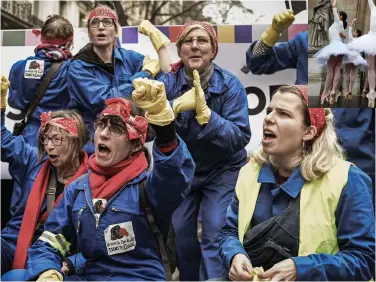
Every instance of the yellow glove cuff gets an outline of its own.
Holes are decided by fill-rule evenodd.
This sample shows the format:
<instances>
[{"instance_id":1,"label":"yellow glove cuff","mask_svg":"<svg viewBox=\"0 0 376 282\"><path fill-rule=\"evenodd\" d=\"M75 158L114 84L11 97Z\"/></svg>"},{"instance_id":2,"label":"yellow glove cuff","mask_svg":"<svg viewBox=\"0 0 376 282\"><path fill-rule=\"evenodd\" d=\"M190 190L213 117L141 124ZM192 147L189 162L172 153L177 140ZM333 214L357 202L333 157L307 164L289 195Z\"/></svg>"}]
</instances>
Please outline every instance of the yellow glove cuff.
<instances>
[{"instance_id":1,"label":"yellow glove cuff","mask_svg":"<svg viewBox=\"0 0 376 282\"><path fill-rule=\"evenodd\" d=\"M145 56L143 63L142 71L147 71L151 74L153 78L159 73L160 69L160 65L158 60L152 59L148 56Z\"/></svg>"},{"instance_id":2,"label":"yellow glove cuff","mask_svg":"<svg viewBox=\"0 0 376 282\"><path fill-rule=\"evenodd\" d=\"M262 42L266 44L267 46L272 47L274 46L279 39L280 37L280 32L279 32L272 27L272 25L270 25L267 29L262 35L261 38Z\"/></svg>"},{"instance_id":3,"label":"yellow glove cuff","mask_svg":"<svg viewBox=\"0 0 376 282\"><path fill-rule=\"evenodd\" d=\"M200 125L203 125L208 123L211 117L211 111L209 107L206 107L206 109L202 111L201 112L196 114L196 119Z\"/></svg>"},{"instance_id":4,"label":"yellow glove cuff","mask_svg":"<svg viewBox=\"0 0 376 282\"><path fill-rule=\"evenodd\" d=\"M36 281L63 281L63 277L61 273L54 269L53 269L46 271L42 273Z\"/></svg>"},{"instance_id":5,"label":"yellow glove cuff","mask_svg":"<svg viewBox=\"0 0 376 282\"><path fill-rule=\"evenodd\" d=\"M1 109L5 109L7 105L6 100L7 96L3 96L3 94L0 99L1 99L1 103L0 101L1 105Z\"/></svg>"},{"instance_id":6,"label":"yellow glove cuff","mask_svg":"<svg viewBox=\"0 0 376 282\"><path fill-rule=\"evenodd\" d=\"M174 112L173 111L168 101L166 99L166 104L164 109L159 113L158 114L150 115L147 112L145 116L151 124L154 124L160 126L165 126L171 123L175 118Z\"/></svg>"}]
</instances>

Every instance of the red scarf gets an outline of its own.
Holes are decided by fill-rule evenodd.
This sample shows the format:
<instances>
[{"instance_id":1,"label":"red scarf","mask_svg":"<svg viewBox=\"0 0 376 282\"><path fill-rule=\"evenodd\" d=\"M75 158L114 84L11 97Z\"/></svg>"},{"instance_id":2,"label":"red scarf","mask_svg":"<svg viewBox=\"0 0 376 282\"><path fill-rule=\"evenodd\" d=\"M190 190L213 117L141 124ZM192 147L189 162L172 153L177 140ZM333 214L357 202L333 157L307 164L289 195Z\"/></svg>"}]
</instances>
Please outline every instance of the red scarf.
<instances>
[{"instance_id":1,"label":"red scarf","mask_svg":"<svg viewBox=\"0 0 376 282\"><path fill-rule=\"evenodd\" d=\"M89 168L91 171L89 179L92 192L92 198L100 198L109 199L117 192L127 183L139 175L148 168L148 163L144 152L141 152L111 167L103 167L99 166L96 159L94 153L89 159ZM111 177L110 179L106 180L106 178Z\"/></svg>"},{"instance_id":2,"label":"red scarf","mask_svg":"<svg viewBox=\"0 0 376 282\"><path fill-rule=\"evenodd\" d=\"M26 205L17 242L16 250L13 265L13 269L24 269L27 258L27 252L32 242L35 232L41 208L44 198L45 198L52 166L48 159L42 166L34 183ZM73 181L88 171L88 155L84 152L84 157L82 163L76 172L65 186L66 187ZM57 199L55 200L54 207L59 203L64 193L61 193ZM45 220L47 217L46 211L41 217Z\"/></svg>"}]
</instances>

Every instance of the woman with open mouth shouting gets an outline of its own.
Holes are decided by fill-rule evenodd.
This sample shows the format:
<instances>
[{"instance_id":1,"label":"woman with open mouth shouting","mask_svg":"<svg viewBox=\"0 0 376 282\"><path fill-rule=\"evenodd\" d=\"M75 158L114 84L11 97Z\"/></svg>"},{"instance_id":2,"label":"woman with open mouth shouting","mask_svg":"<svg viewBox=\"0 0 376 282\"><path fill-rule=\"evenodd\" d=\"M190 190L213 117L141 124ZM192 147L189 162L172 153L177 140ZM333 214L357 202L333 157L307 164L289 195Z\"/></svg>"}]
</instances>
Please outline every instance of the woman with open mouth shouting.
<instances>
[{"instance_id":1,"label":"woman with open mouth shouting","mask_svg":"<svg viewBox=\"0 0 376 282\"><path fill-rule=\"evenodd\" d=\"M68 85L70 96L69 108L73 108L77 109L81 112L86 123L90 130L92 137L94 133L93 123L105 106L104 100L117 97L130 98L133 90L132 81L138 77L145 77L152 78L160 74L160 69L165 72L169 71L171 62L166 47L170 42L168 38L148 21L143 21L139 27L139 32L145 34L150 38L159 57L159 62L132 50L127 50L121 47L117 37L118 31L122 32L118 22L118 17L115 11L104 5L98 5L88 16L87 26L89 37L91 42L84 47L73 57L68 76ZM85 147L85 151L89 154L94 152L93 142L89 142Z\"/></svg>"},{"instance_id":2,"label":"woman with open mouth shouting","mask_svg":"<svg viewBox=\"0 0 376 282\"><path fill-rule=\"evenodd\" d=\"M255 273L255 267L264 267L257 273L258 279L270 279L274 281L312 281L355 280L367 281L374 277L375 255L375 246L374 217L371 198L368 190L372 184L370 178L362 171L350 163L344 160L343 151L338 143L333 123L333 116L330 109L316 108L308 108L308 86L281 86L273 97L264 120L264 135L261 148L254 153L250 161L241 169L236 186L236 195L228 209L226 223L222 228L220 252L230 280L252 280Z\"/></svg>"},{"instance_id":3,"label":"woman with open mouth shouting","mask_svg":"<svg viewBox=\"0 0 376 282\"><path fill-rule=\"evenodd\" d=\"M23 136L14 136L5 126L5 106L2 105L1 118L1 161L9 163L9 172L16 185L20 187L21 199L13 216L1 233L1 269L3 274L12 269L24 269L26 265L28 248L42 233L44 229L44 224L51 212L62 200L65 188L88 170L88 156L82 149L89 138L89 133L81 117L76 111L70 110L42 113L38 148L27 144ZM1 280L23 280L24 270L10 272ZM82 256L72 258L68 264L82 263Z\"/></svg>"},{"instance_id":4,"label":"woman with open mouth shouting","mask_svg":"<svg viewBox=\"0 0 376 282\"><path fill-rule=\"evenodd\" d=\"M61 272L61 261L70 250L70 245L78 247L87 260L83 275L72 275L64 278L64 280L87 280L91 281L118 280L167 280L156 238L150 228L143 209L140 205L139 190L144 187L162 234L166 236L170 225L172 212L180 204L190 185L194 173L195 165L183 141L176 136L174 126L174 115L166 97L162 82L139 79L133 94L133 101L122 98L114 98L106 100L107 107L101 112L95 124L95 133L94 138L95 152L89 159L89 172L68 187L60 204L51 214L45 225L45 231L36 243L29 249L26 280L63 280ZM147 152L144 145L149 120L157 134L153 150L153 167L151 172L147 172L149 166ZM100 199L102 208L94 214L94 204ZM145 119L141 108L148 111Z\"/></svg>"}]
</instances>

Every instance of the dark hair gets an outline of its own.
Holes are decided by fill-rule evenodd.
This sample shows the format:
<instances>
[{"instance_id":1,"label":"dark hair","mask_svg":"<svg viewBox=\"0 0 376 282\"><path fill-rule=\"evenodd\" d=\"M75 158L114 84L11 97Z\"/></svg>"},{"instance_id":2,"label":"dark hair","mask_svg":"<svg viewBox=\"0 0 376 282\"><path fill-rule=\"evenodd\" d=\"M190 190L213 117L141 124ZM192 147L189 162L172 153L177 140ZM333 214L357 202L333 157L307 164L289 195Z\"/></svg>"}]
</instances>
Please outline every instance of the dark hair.
<instances>
[{"instance_id":1,"label":"dark hair","mask_svg":"<svg viewBox=\"0 0 376 282\"><path fill-rule=\"evenodd\" d=\"M358 37L361 37L362 35L362 31L359 29L355 29L355 31L353 32L357 33Z\"/></svg>"},{"instance_id":2,"label":"dark hair","mask_svg":"<svg viewBox=\"0 0 376 282\"><path fill-rule=\"evenodd\" d=\"M348 24L347 23L347 13L343 11L341 11L340 10L339 15L343 17L342 18L344 29L346 29Z\"/></svg>"},{"instance_id":3,"label":"dark hair","mask_svg":"<svg viewBox=\"0 0 376 282\"><path fill-rule=\"evenodd\" d=\"M49 38L56 39L65 40L74 35L74 30L72 25L68 20L63 17L59 15L53 14L54 15L49 15L43 25L41 31L42 36Z\"/></svg>"}]
</instances>

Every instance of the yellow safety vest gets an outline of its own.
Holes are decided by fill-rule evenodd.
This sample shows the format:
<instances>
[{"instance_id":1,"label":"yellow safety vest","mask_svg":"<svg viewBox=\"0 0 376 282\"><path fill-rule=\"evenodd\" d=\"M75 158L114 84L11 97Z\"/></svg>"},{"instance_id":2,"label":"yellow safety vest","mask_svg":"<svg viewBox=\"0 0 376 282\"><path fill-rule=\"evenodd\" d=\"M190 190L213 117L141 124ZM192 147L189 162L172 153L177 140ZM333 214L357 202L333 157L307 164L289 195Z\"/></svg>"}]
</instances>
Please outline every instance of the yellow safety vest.
<instances>
[{"instance_id":1,"label":"yellow safety vest","mask_svg":"<svg viewBox=\"0 0 376 282\"><path fill-rule=\"evenodd\" d=\"M300 196L300 222L299 245L298 256L306 256L310 254L322 253L333 254L337 253L339 249L337 242L337 230L335 222L335 213L341 193L348 180L348 171L351 164L343 160L339 160L334 167L319 179L311 182L306 182L302 188ZM239 200L238 221L238 233L240 242L243 242L244 234L251 228L250 223L253 216L261 184L257 182L261 166L252 162L248 162L240 171L236 187L236 194Z\"/></svg>"}]
</instances>

